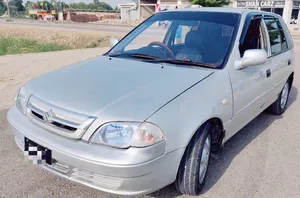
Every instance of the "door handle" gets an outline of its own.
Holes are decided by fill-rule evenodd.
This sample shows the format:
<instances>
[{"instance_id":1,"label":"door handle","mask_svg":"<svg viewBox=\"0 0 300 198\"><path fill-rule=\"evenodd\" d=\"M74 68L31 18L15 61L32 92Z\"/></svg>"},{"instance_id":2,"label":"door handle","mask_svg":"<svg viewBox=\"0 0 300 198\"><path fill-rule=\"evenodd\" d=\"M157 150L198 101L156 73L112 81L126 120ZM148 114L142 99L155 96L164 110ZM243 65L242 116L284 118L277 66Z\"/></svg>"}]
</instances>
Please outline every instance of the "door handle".
<instances>
[{"instance_id":1,"label":"door handle","mask_svg":"<svg viewBox=\"0 0 300 198\"><path fill-rule=\"evenodd\" d=\"M266 76L267 78L271 76L271 70L269 69L267 70L266 71Z\"/></svg>"},{"instance_id":2,"label":"door handle","mask_svg":"<svg viewBox=\"0 0 300 198\"><path fill-rule=\"evenodd\" d=\"M288 60L288 65L291 65L291 59Z\"/></svg>"}]
</instances>

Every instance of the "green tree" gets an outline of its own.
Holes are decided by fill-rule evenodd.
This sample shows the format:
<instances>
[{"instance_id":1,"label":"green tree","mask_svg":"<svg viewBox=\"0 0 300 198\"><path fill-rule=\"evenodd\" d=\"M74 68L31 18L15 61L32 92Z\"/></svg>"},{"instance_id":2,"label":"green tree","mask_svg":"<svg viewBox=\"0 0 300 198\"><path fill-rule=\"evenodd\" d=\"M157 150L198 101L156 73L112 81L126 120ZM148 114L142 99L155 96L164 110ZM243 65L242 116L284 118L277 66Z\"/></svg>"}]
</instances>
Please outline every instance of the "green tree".
<instances>
[{"instance_id":1,"label":"green tree","mask_svg":"<svg viewBox=\"0 0 300 198\"><path fill-rule=\"evenodd\" d=\"M117 5L114 9L114 11L120 11L120 9Z\"/></svg>"},{"instance_id":2,"label":"green tree","mask_svg":"<svg viewBox=\"0 0 300 198\"><path fill-rule=\"evenodd\" d=\"M25 11L25 7L23 5L23 0L10 0L9 3L12 7L15 7L17 11Z\"/></svg>"},{"instance_id":3,"label":"green tree","mask_svg":"<svg viewBox=\"0 0 300 198\"><path fill-rule=\"evenodd\" d=\"M70 8L77 9L89 9L88 6L89 5L83 2L79 2L81 3L72 3L70 4Z\"/></svg>"},{"instance_id":4,"label":"green tree","mask_svg":"<svg viewBox=\"0 0 300 198\"><path fill-rule=\"evenodd\" d=\"M99 0L94 0L94 4L97 5L101 4L100 3Z\"/></svg>"},{"instance_id":5,"label":"green tree","mask_svg":"<svg viewBox=\"0 0 300 198\"><path fill-rule=\"evenodd\" d=\"M22 4L22 0L10 0L9 3L10 12L11 16L15 16L19 17L20 15L19 11L24 11L25 9L23 5ZM7 3L3 3L5 2L2 0L0 0L0 15L2 15L6 13L7 11ZM22 6L19 5L18 1L20 1Z\"/></svg>"},{"instance_id":6,"label":"green tree","mask_svg":"<svg viewBox=\"0 0 300 198\"><path fill-rule=\"evenodd\" d=\"M53 5L55 10L59 12L63 11L64 9L69 8L69 5L63 2L52 2L52 6Z\"/></svg>"},{"instance_id":7,"label":"green tree","mask_svg":"<svg viewBox=\"0 0 300 198\"><path fill-rule=\"evenodd\" d=\"M99 2L99 0L94 0L94 7L99 10L113 10L113 8L111 6L104 2Z\"/></svg>"},{"instance_id":8,"label":"green tree","mask_svg":"<svg viewBox=\"0 0 300 198\"><path fill-rule=\"evenodd\" d=\"M25 9L27 16L29 14L29 10L34 9L34 6L37 5L35 2L30 1L26 1L25 5Z\"/></svg>"},{"instance_id":9,"label":"green tree","mask_svg":"<svg viewBox=\"0 0 300 198\"><path fill-rule=\"evenodd\" d=\"M94 3L91 3L87 4L83 2L75 3L71 3L70 6L69 4L70 8L77 9L81 9L98 10L113 10L113 8L109 5L108 4L103 2L99 2L99 0L94 0Z\"/></svg>"},{"instance_id":10,"label":"green tree","mask_svg":"<svg viewBox=\"0 0 300 198\"><path fill-rule=\"evenodd\" d=\"M36 3L31 1L26 1L25 6L26 11L27 10L32 9L34 9L34 5L36 5Z\"/></svg>"},{"instance_id":11,"label":"green tree","mask_svg":"<svg viewBox=\"0 0 300 198\"><path fill-rule=\"evenodd\" d=\"M3 15L4 14L6 10L6 6L4 2L2 1L4 0L0 0L0 15Z\"/></svg>"},{"instance_id":12,"label":"green tree","mask_svg":"<svg viewBox=\"0 0 300 198\"><path fill-rule=\"evenodd\" d=\"M47 1L37 1L37 5L38 9L47 10L53 10L54 8L52 4L53 3L51 3Z\"/></svg>"},{"instance_id":13,"label":"green tree","mask_svg":"<svg viewBox=\"0 0 300 198\"><path fill-rule=\"evenodd\" d=\"M225 5L227 5L231 2L228 0L191 0L189 1L193 4L197 4L200 5L204 7L221 7Z\"/></svg>"}]
</instances>

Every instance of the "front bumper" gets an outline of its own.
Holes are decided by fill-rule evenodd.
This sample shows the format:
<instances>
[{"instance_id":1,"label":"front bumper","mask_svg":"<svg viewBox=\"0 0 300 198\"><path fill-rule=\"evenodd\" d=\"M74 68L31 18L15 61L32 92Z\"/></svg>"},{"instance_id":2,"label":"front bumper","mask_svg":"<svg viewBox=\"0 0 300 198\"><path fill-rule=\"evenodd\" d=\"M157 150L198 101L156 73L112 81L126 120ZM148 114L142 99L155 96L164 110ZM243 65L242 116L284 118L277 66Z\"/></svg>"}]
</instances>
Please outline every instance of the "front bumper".
<instances>
[{"instance_id":1,"label":"front bumper","mask_svg":"<svg viewBox=\"0 0 300 198\"><path fill-rule=\"evenodd\" d=\"M20 113L15 106L8 112L7 117L16 142L20 149L23 150L24 136L45 147L52 150L52 156L54 163L50 166L43 163L42 167L56 174L71 180L97 189L103 191L115 194L124 195L139 195L151 193L175 181L178 168L184 149L180 149L166 154L164 153L165 143L145 148L140 148L118 149L91 144L81 140L72 140L52 133L30 122L28 118Z\"/></svg>"}]
</instances>

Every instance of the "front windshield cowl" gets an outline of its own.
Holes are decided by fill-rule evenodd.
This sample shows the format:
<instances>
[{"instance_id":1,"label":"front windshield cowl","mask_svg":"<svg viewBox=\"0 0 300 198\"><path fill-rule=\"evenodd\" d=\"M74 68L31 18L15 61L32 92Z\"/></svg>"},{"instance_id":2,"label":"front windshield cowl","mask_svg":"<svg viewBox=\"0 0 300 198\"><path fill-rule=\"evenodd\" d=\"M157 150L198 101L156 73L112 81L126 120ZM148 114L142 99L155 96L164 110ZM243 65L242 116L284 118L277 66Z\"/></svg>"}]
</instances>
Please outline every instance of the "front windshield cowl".
<instances>
[{"instance_id":1,"label":"front windshield cowl","mask_svg":"<svg viewBox=\"0 0 300 198\"><path fill-rule=\"evenodd\" d=\"M108 56L122 58L129 58L141 61L150 60L147 62L152 62L151 60L163 62L167 62L171 64L198 66L216 68L221 68L225 65L232 48L236 35L239 24L240 14L236 13L210 12L204 12L175 11L171 12L163 12L156 14L148 19L136 28L107 53Z\"/></svg>"},{"instance_id":2,"label":"front windshield cowl","mask_svg":"<svg viewBox=\"0 0 300 198\"><path fill-rule=\"evenodd\" d=\"M162 59L158 57L148 55L144 54L128 53L116 53L114 54L110 54L109 57L126 58L135 59L143 61L150 63L165 63L179 65L184 65L200 67L212 68L216 68L217 65L211 64L207 64L199 62L194 62L190 60L184 59L186 60L170 59Z\"/></svg>"}]
</instances>

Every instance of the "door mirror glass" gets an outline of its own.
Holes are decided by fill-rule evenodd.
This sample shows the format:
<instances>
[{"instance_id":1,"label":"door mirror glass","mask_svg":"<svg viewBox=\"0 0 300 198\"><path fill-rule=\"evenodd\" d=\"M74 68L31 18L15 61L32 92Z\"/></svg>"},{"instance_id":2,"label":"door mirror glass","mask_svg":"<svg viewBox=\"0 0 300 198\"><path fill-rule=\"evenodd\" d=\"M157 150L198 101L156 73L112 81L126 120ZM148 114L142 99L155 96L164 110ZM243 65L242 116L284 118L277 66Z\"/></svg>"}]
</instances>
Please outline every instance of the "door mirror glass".
<instances>
[{"instance_id":1,"label":"door mirror glass","mask_svg":"<svg viewBox=\"0 0 300 198\"><path fill-rule=\"evenodd\" d=\"M250 49L252 50L247 50L244 52L244 56L240 60L236 61L235 66L236 69L241 69L246 67L253 66L261 65L267 62L268 56L266 51L262 49Z\"/></svg>"},{"instance_id":2,"label":"door mirror glass","mask_svg":"<svg viewBox=\"0 0 300 198\"><path fill-rule=\"evenodd\" d=\"M119 41L120 40L116 38L112 38L109 40L109 44L111 48L115 46Z\"/></svg>"}]
</instances>

